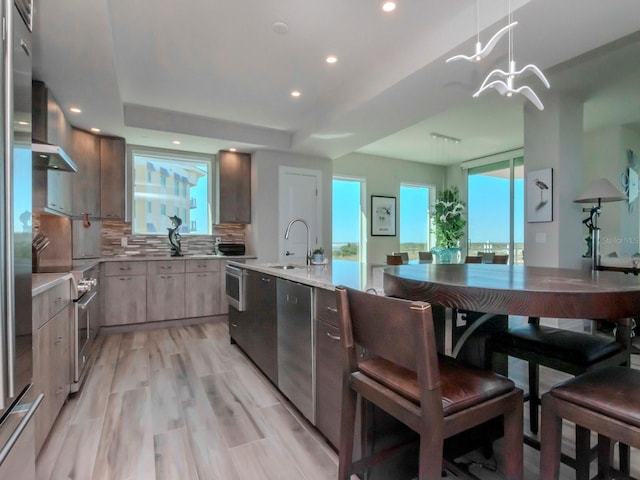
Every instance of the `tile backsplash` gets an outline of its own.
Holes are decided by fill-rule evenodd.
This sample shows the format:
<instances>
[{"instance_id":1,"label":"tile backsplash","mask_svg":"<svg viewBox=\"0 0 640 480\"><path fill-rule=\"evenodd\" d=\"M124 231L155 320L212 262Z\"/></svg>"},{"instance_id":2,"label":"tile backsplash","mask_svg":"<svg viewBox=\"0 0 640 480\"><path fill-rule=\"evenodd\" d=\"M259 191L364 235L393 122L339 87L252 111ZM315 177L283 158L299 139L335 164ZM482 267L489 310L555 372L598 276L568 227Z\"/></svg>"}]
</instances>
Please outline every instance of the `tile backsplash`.
<instances>
[{"instance_id":1,"label":"tile backsplash","mask_svg":"<svg viewBox=\"0 0 640 480\"><path fill-rule=\"evenodd\" d=\"M162 235L133 235L131 229L131 223L115 221L102 221L102 257L125 256L168 256L171 252L171 247L168 238L168 234ZM181 236L182 253L195 255L202 254L209 254L213 252L216 237L220 237L222 242L230 242L243 243L245 239L245 225L230 225L213 225L213 235L185 235ZM123 247L121 241L122 237L127 239L127 246Z\"/></svg>"}]
</instances>

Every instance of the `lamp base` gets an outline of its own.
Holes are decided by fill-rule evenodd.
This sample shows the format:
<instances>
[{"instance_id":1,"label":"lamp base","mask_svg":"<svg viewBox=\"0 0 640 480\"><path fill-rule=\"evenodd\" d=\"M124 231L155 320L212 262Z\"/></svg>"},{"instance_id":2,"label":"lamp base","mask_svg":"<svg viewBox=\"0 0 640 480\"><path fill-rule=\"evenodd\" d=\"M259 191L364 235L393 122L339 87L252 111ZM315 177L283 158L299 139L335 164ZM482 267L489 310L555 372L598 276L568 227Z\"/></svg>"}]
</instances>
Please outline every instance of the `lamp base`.
<instances>
[{"instance_id":1,"label":"lamp base","mask_svg":"<svg viewBox=\"0 0 640 480\"><path fill-rule=\"evenodd\" d=\"M601 258L600 251L600 228L596 227L591 231L592 243L591 253L592 255L592 269L597 270L600 265Z\"/></svg>"}]
</instances>

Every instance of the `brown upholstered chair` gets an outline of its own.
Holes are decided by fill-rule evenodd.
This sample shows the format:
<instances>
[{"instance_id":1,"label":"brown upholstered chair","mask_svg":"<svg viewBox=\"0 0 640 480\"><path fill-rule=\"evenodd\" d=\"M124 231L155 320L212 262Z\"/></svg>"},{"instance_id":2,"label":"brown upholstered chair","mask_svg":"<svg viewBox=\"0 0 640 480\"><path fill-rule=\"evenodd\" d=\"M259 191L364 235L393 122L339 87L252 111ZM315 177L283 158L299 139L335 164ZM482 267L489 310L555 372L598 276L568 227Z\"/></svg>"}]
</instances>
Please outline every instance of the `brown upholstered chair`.
<instances>
[{"instance_id":1,"label":"brown upholstered chair","mask_svg":"<svg viewBox=\"0 0 640 480\"><path fill-rule=\"evenodd\" d=\"M398 254L392 254L386 256L386 261L387 265L401 265L403 264L402 257Z\"/></svg>"},{"instance_id":2,"label":"brown upholstered chair","mask_svg":"<svg viewBox=\"0 0 640 480\"><path fill-rule=\"evenodd\" d=\"M538 431L539 420L538 416L539 394L539 365L573 375L578 375L585 372L612 365L627 365L630 360L630 346L622 334L612 338L541 325L539 318L531 317L526 325L507 329L490 337L485 345L487 354L487 367L491 368L494 354L503 354L524 360L528 363L529 391L525 399L530 403L530 429L535 435Z\"/></svg>"},{"instance_id":3,"label":"brown upholstered chair","mask_svg":"<svg viewBox=\"0 0 640 480\"><path fill-rule=\"evenodd\" d=\"M450 357L437 355L431 309L429 304L374 295L340 286L336 290L338 310L344 356L342 415L339 451L339 480L348 480L352 473L364 471L387 457L390 452L384 452L353 462L353 450L356 420L356 403L358 395L382 409L420 434L419 461L419 480L441 479L444 439L481 424L493 418L504 415L505 475L507 479L521 479L523 475L522 414L522 391L516 387L511 380L484 370L463 366ZM365 359L356 354L356 345L363 347L369 353Z\"/></svg>"},{"instance_id":4,"label":"brown upholstered chair","mask_svg":"<svg viewBox=\"0 0 640 480\"><path fill-rule=\"evenodd\" d=\"M433 256L431 252L418 251L419 261L419 263L432 263L433 261Z\"/></svg>"},{"instance_id":5,"label":"brown upholstered chair","mask_svg":"<svg viewBox=\"0 0 640 480\"><path fill-rule=\"evenodd\" d=\"M465 258L465 262L463 263L482 263L482 256L478 255L478 256L467 255Z\"/></svg>"},{"instance_id":6,"label":"brown upholstered chair","mask_svg":"<svg viewBox=\"0 0 640 480\"><path fill-rule=\"evenodd\" d=\"M403 265L404 264L408 264L409 260L409 257L407 252L392 252L393 255L398 255L401 257Z\"/></svg>"},{"instance_id":7,"label":"brown upholstered chair","mask_svg":"<svg viewBox=\"0 0 640 480\"><path fill-rule=\"evenodd\" d=\"M494 264L506 264L508 263L509 255L507 254L505 255L494 255L492 262Z\"/></svg>"},{"instance_id":8,"label":"brown upholstered chair","mask_svg":"<svg viewBox=\"0 0 640 480\"><path fill-rule=\"evenodd\" d=\"M554 480L559 478L560 453L562 438L562 419L576 424L576 480L589 479L590 449L589 441L591 430L598 433L598 478L611 479L612 441L617 441L640 449L640 371L625 367L608 367L580 375L555 386L542 397L542 421L540 467L540 478L546 480ZM627 464L623 469L628 474Z\"/></svg>"}]
</instances>

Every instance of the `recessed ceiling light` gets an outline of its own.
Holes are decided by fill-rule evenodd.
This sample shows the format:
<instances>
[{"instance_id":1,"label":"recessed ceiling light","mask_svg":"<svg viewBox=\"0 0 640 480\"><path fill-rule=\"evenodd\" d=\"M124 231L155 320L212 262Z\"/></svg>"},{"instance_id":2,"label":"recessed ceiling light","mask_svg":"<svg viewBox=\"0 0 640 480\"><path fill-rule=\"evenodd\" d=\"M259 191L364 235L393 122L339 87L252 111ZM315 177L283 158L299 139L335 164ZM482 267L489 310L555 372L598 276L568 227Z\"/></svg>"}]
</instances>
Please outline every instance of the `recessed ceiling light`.
<instances>
[{"instance_id":1,"label":"recessed ceiling light","mask_svg":"<svg viewBox=\"0 0 640 480\"><path fill-rule=\"evenodd\" d=\"M280 21L277 21L272 24L272 29L275 33L282 34L287 34L289 29L288 25L284 22Z\"/></svg>"},{"instance_id":2,"label":"recessed ceiling light","mask_svg":"<svg viewBox=\"0 0 640 480\"><path fill-rule=\"evenodd\" d=\"M174 140L173 143L173 144L178 145L182 143L178 140Z\"/></svg>"},{"instance_id":3,"label":"recessed ceiling light","mask_svg":"<svg viewBox=\"0 0 640 480\"><path fill-rule=\"evenodd\" d=\"M91 131L96 132L96 133L101 131L101 129L95 127L91 127L90 129Z\"/></svg>"},{"instance_id":4,"label":"recessed ceiling light","mask_svg":"<svg viewBox=\"0 0 640 480\"><path fill-rule=\"evenodd\" d=\"M329 55L326 59L326 62L330 64L334 64L338 61L337 57L333 55Z\"/></svg>"},{"instance_id":5,"label":"recessed ceiling light","mask_svg":"<svg viewBox=\"0 0 640 480\"><path fill-rule=\"evenodd\" d=\"M80 108L76 107L71 107L70 110L71 112L76 113L80 113L83 111Z\"/></svg>"},{"instance_id":6,"label":"recessed ceiling light","mask_svg":"<svg viewBox=\"0 0 640 480\"><path fill-rule=\"evenodd\" d=\"M301 96L301 92L296 90L294 90L291 92L291 96L296 98Z\"/></svg>"},{"instance_id":7,"label":"recessed ceiling light","mask_svg":"<svg viewBox=\"0 0 640 480\"><path fill-rule=\"evenodd\" d=\"M229 151L232 152L236 152L237 150L238 149L231 147L233 148L229 148Z\"/></svg>"},{"instance_id":8,"label":"recessed ceiling light","mask_svg":"<svg viewBox=\"0 0 640 480\"><path fill-rule=\"evenodd\" d=\"M383 11L388 12L392 12L396 7L396 3L392 1L387 1L383 3L382 7Z\"/></svg>"}]
</instances>

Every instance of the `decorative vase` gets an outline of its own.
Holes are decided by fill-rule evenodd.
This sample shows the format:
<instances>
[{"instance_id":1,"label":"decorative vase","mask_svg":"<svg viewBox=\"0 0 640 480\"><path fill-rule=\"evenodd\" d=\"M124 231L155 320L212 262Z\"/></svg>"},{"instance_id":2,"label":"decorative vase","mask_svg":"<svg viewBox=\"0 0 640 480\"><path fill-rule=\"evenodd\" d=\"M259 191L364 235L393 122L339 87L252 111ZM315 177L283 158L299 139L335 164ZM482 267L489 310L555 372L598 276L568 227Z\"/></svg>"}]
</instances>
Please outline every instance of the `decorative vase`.
<instances>
[{"instance_id":1,"label":"decorative vase","mask_svg":"<svg viewBox=\"0 0 640 480\"><path fill-rule=\"evenodd\" d=\"M430 252L437 257L437 263L444 264L456 264L461 262L461 247L451 247L447 248L439 247L434 247Z\"/></svg>"},{"instance_id":2,"label":"decorative vase","mask_svg":"<svg viewBox=\"0 0 640 480\"><path fill-rule=\"evenodd\" d=\"M319 264L323 262L324 260L324 254L317 253L312 255L312 262L316 264Z\"/></svg>"}]
</instances>

